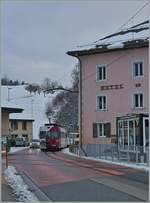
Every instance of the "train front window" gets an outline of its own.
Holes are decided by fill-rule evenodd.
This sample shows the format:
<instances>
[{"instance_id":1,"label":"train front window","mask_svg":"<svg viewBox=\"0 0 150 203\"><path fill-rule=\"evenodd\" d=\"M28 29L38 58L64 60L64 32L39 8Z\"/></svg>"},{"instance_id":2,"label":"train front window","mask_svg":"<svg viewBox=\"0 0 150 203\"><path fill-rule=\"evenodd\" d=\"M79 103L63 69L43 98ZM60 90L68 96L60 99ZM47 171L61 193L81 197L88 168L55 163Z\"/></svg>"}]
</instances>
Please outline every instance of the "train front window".
<instances>
[{"instance_id":1,"label":"train front window","mask_svg":"<svg viewBox=\"0 0 150 203\"><path fill-rule=\"evenodd\" d=\"M46 137L47 133L46 131L40 131L39 138L42 139Z\"/></svg>"},{"instance_id":2,"label":"train front window","mask_svg":"<svg viewBox=\"0 0 150 203\"><path fill-rule=\"evenodd\" d=\"M52 138L54 138L58 139L60 137L58 132L50 132L50 135L48 135Z\"/></svg>"}]
</instances>

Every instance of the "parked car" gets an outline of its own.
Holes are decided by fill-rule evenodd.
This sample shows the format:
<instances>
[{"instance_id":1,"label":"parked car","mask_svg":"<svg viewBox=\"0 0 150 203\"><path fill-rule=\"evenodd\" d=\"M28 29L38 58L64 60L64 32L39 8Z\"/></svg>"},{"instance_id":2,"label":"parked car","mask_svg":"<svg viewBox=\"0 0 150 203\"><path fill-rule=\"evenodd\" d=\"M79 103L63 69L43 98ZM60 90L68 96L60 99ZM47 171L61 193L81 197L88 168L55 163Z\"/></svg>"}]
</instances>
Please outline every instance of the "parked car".
<instances>
[{"instance_id":1,"label":"parked car","mask_svg":"<svg viewBox=\"0 0 150 203\"><path fill-rule=\"evenodd\" d=\"M25 138L23 137L17 137L15 140L15 146L17 147L21 146L19 147L22 147L25 146L23 147L27 146L27 143Z\"/></svg>"},{"instance_id":2,"label":"parked car","mask_svg":"<svg viewBox=\"0 0 150 203\"><path fill-rule=\"evenodd\" d=\"M40 140L36 139L32 139L32 142L30 144L30 148L39 148L40 146Z\"/></svg>"}]
</instances>

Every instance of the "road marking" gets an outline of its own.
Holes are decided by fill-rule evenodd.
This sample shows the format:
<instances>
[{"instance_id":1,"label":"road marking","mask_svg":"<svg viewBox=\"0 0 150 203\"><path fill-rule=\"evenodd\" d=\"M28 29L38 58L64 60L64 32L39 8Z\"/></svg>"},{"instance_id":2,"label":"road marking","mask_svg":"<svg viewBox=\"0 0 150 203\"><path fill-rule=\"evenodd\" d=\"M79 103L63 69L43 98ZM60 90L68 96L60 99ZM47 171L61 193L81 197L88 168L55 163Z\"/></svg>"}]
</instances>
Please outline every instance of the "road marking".
<instances>
[{"instance_id":1,"label":"road marking","mask_svg":"<svg viewBox=\"0 0 150 203\"><path fill-rule=\"evenodd\" d=\"M128 184L123 183L119 181L113 180L109 178L105 177L100 177L102 178L93 178L89 179L91 180L98 183L103 184L107 186L120 191L128 194L137 198L141 200L148 201L148 190L145 190L141 188L137 188L135 185L135 187Z\"/></svg>"}]
</instances>

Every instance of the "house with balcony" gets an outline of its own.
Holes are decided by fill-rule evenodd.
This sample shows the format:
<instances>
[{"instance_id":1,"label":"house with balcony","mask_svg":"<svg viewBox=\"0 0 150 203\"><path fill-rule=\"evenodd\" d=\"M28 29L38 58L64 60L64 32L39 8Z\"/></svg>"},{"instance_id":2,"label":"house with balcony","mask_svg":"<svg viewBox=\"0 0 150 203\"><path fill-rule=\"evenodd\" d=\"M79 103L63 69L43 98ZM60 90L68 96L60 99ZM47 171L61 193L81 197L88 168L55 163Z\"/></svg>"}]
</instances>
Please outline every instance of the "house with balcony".
<instances>
[{"instance_id":1,"label":"house with balcony","mask_svg":"<svg viewBox=\"0 0 150 203\"><path fill-rule=\"evenodd\" d=\"M9 118L9 123L10 135L12 143L13 144L15 144L15 141L16 137L24 137L27 143L31 143L31 142L33 138L33 125L34 119L27 117L24 116L24 114L17 115L13 114L11 114Z\"/></svg>"},{"instance_id":2,"label":"house with balcony","mask_svg":"<svg viewBox=\"0 0 150 203\"><path fill-rule=\"evenodd\" d=\"M80 88L80 111L81 133L82 137L80 138L83 145L86 144L103 144L116 143L124 148L129 145L133 148L136 146L149 146L149 134L148 136L149 128L149 100L148 102L149 94L148 90L149 72L148 56L149 42L149 22L145 21L136 25L105 37L94 43L88 46L84 46L76 50L66 52L69 55L78 58L80 65L80 77L81 81Z\"/></svg>"},{"instance_id":3,"label":"house with balcony","mask_svg":"<svg viewBox=\"0 0 150 203\"><path fill-rule=\"evenodd\" d=\"M9 137L10 133L9 124L9 115L12 113L18 114L19 112L19 114L23 112L23 109L22 108L17 106L18 105L11 104L10 102L4 101L6 102L2 101L1 108L1 116L2 120L1 125L1 137Z\"/></svg>"}]
</instances>

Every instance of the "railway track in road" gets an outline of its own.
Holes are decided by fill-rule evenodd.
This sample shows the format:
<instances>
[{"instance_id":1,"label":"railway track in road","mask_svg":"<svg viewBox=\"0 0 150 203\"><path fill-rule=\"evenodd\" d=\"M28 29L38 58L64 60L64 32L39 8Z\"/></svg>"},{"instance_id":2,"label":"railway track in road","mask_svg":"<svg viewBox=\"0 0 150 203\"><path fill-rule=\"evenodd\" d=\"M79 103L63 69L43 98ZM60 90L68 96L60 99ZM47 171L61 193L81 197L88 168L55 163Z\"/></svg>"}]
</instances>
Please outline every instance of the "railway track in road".
<instances>
[{"instance_id":1,"label":"railway track in road","mask_svg":"<svg viewBox=\"0 0 150 203\"><path fill-rule=\"evenodd\" d=\"M104 164L101 168L101 163L92 162L88 160L82 160L84 159L78 157L75 159L71 157L65 155L60 152L47 152L46 155L51 158L80 167L87 168L90 170L96 171L100 172L100 177L93 178L89 178L90 181L94 181L96 183L101 184L125 193L132 196L137 198L141 201L147 201L148 197L148 184L143 180L136 179L137 175L136 176L136 172L139 172L139 170L129 169L128 174L129 172L130 176L126 175L127 171L119 171L116 169L121 169L124 167L116 166L107 166Z\"/></svg>"},{"instance_id":2,"label":"railway track in road","mask_svg":"<svg viewBox=\"0 0 150 203\"><path fill-rule=\"evenodd\" d=\"M49 199L54 201L63 200L69 201L74 200L86 200L90 198L97 201L101 200L127 200L129 197L129 200L142 201L146 201L148 198L148 186L146 173L138 170L120 166L97 161L84 159L85 158L76 157L60 152L43 152L35 150L30 151L25 151L20 154L19 153L10 157L11 161L17 168L19 172L22 172L22 175L28 185L30 190L36 193L39 199L47 201ZM79 192L83 194L81 198L75 195L79 193Z\"/></svg>"},{"instance_id":3,"label":"railway track in road","mask_svg":"<svg viewBox=\"0 0 150 203\"><path fill-rule=\"evenodd\" d=\"M101 167L97 165L95 166L88 161L87 163L86 160L76 159L78 160L69 159L64 156L61 153L57 152L59 153L53 152L46 152L45 154L49 157L54 159L58 159L57 160L65 162L65 163L75 165L80 167L87 168L91 170L94 170L104 174L105 176L105 174L110 175L123 175L124 173L125 172L118 171L111 168L107 168L107 169L103 167Z\"/></svg>"},{"instance_id":4,"label":"railway track in road","mask_svg":"<svg viewBox=\"0 0 150 203\"><path fill-rule=\"evenodd\" d=\"M123 177L132 180L136 182L141 182L139 183L148 185L149 183L149 178L148 172L143 172L142 170L138 169L131 168L127 167L120 166L118 165L114 165L107 163L102 162L98 162L94 160L87 160L79 157L75 157L65 154L64 154L61 152L46 152L46 155L51 158L54 159L62 161L66 163L89 169L103 173L104 175L108 174L107 175L125 176ZM146 173L146 177L145 175ZM135 175L132 175L133 174Z\"/></svg>"}]
</instances>

